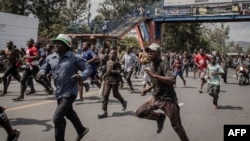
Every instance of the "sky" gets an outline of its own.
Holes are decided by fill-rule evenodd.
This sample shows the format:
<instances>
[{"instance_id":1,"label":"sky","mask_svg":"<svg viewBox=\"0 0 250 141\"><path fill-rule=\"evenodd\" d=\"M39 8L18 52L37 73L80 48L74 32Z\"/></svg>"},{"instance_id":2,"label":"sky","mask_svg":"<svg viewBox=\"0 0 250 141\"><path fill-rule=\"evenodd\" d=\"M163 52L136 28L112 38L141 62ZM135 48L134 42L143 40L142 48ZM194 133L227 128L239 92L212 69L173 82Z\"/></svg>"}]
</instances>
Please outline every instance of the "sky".
<instances>
[{"instance_id":1,"label":"sky","mask_svg":"<svg viewBox=\"0 0 250 141\"><path fill-rule=\"evenodd\" d=\"M230 23L225 23L225 25L230 25L230 36L229 34L230 38L229 41L246 41L250 42L250 22L232 22ZM92 5L90 10L92 14L91 15L91 20L94 19L95 16L99 14L95 11L98 9L99 3L104 2L104 0L90 0Z\"/></svg>"},{"instance_id":2,"label":"sky","mask_svg":"<svg viewBox=\"0 0 250 141\"><path fill-rule=\"evenodd\" d=\"M230 40L237 41L246 41L250 42L250 22L236 22L232 23L226 23L224 24L229 24L230 26Z\"/></svg>"},{"instance_id":3,"label":"sky","mask_svg":"<svg viewBox=\"0 0 250 141\"><path fill-rule=\"evenodd\" d=\"M91 16L91 20L95 18L94 17L98 15L99 14L95 11L98 9L99 3L101 3L105 1L103 0L90 0L91 4L91 10L90 8Z\"/></svg>"}]
</instances>

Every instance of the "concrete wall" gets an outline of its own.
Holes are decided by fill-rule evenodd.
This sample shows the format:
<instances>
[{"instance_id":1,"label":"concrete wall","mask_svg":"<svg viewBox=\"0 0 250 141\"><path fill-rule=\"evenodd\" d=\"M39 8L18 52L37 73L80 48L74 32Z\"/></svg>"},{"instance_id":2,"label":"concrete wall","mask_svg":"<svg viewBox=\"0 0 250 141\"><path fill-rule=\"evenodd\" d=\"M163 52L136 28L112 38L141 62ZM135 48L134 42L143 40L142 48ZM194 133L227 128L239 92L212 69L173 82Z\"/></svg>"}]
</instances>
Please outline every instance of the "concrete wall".
<instances>
[{"instance_id":1,"label":"concrete wall","mask_svg":"<svg viewBox=\"0 0 250 141\"><path fill-rule=\"evenodd\" d=\"M25 16L22 16L13 14L5 13L0 12L0 48L1 50L5 48L6 46L6 42L10 40L12 40L15 46L16 44L17 48L26 47L26 42L29 38L33 38L36 42L37 38L38 30L38 25L39 21L37 18L33 18Z\"/></svg>"}]
</instances>

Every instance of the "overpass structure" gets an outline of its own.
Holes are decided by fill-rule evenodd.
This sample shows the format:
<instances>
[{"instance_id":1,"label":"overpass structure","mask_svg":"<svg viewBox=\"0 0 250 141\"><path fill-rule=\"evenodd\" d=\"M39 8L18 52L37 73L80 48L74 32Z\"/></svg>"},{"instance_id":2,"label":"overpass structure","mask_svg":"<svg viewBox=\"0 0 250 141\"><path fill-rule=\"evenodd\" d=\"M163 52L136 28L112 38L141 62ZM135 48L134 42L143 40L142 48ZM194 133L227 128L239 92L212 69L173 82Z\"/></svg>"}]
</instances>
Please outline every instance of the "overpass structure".
<instances>
[{"instance_id":1,"label":"overpass structure","mask_svg":"<svg viewBox=\"0 0 250 141\"><path fill-rule=\"evenodd\" d=\"M135 29L139 40L140 45L142 48L145 44L149 44L152 42L159 42L161 37L161 27L162 23L185 23L200 22L198 23L207 22L241 22L250 21L250 0L155 0L155 2L144 6L143 8L144 10L143 14L137 14L129 12L123 19L114 20L110 20L109 23L110 26L107 33L103 34L102 31L102 24L98 24L97 29L93 32L85 34L77 34L73 33L68 35L81 40L90 39L104 39L108 38L117 39L122 39L124 35L130 31L130 30Z\"/></svg>"}]
</instances>

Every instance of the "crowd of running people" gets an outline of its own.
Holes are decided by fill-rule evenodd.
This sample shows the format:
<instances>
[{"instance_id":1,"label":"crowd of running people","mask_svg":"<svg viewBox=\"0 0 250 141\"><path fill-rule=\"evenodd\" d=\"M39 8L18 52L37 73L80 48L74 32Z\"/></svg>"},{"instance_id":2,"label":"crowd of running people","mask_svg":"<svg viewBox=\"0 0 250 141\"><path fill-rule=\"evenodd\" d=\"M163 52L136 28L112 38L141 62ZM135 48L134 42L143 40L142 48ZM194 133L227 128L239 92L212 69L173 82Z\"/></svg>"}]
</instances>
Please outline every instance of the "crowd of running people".
<instances>
[{"instance_id":1,"label":"crowd of running people","mask_svg":"<svg viewBox=\"0 0 250 141\"><path fill-rule=\"evenodd\" d=\"M181 123L180 114L175 88L178 87L176 81L179 75L184 86L189 82L184 78L191 77L200 77L200 84L199 93L203 93L205 84L208 83L208 87L207 91L213 99L214 108L218 109L218 101L220 90L220 78L223 78L224 83L227 83L227 74L228 68L234 69L236 73L239 71L238 66L244 66L247 72L249 68L249 56L241 56L233 57L217 53L211 55L207 53L202 49L196 50L192 52L184 51L175 52L171 51L163 53L160 46L154 43L136 52L134 46L129 46L124 50L120 47L113 46L97 48L88 41L82 42L82 49L80 53L75 53L72 49L70 37L61 33L56 39L52 40L53 46L50 42L44 46L40 43L35 43L33 39L27 40L27 47L19 50L12 41L7 41L5 50L0 53L5 56L6 69L2 76L3 89L1 96L8 94L8 90L12 77L16 79L20 84L20 92L18 97L11 99L14 101L23 101L26 95L35 94L36 90L33 83L33 79L44 87L48 95L54 94L57 100L57 107L54 114L55 134L56 141L63 141L64 139L66 121L63 117L67 117L73 124L78 134L77 139L79 141L90 130L83 126L72 105L76 101L84 101L84 96L83 91L88 92L91 85L96 85L100 90L99 95L102 100L102 112L96 116L100 119L108 117L108 106L109 96L112 88L113 96L120 101L123 112L127 107L127 102L120 94L119 89L124 88L124 81L126 81L130 94L134 92L133 82L130 77L137 78L142 75L143 81L143 86L141 89L141 96L145 96L149 92L153 92L153 96L137 109L136 116L140 118L145 118L157 121L157 133L160 133L163 127L166 114L169 118L172 126L182 141L189 141L188 137ZM8 133L8 141L18 140L20 133L19 129L13 129L4 111L7 107L0 107L0 124ZM158 109L162 109L164 113L153 111ZM27 86L31 90L26 92ZM22 69L22 75L20 75L20 69ZM249 79L249 73L245 76ZM192 71L193 75L189 75Z\"/></svg>"}]
</instances>

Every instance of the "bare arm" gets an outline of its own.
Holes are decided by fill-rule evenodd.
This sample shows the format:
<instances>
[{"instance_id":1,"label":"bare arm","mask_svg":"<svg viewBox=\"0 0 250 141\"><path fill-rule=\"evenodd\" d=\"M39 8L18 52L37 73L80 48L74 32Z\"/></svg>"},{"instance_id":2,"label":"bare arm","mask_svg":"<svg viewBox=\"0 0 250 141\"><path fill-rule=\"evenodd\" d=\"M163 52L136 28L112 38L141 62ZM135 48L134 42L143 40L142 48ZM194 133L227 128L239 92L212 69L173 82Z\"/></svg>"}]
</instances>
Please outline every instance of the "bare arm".
<instances>
[{"instance_id":1,"label":"bare arm","mask_svg":"<svg viewBox=\"0 0 250 141\"><path fill-rule=\"evenodd\" d=\"M172 86L173 85L177 82L176 81L174 77L169 77L157 75L155 74L151 71L146 69L147 70L143 70L147 73L148 73L148 75L152 78L156 79L164 83L164 84Z\"/></svg>"}]
</instances>

